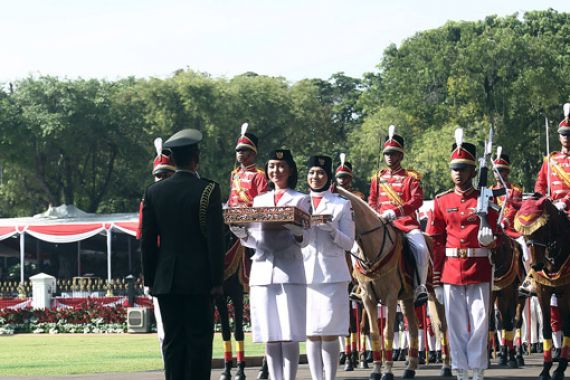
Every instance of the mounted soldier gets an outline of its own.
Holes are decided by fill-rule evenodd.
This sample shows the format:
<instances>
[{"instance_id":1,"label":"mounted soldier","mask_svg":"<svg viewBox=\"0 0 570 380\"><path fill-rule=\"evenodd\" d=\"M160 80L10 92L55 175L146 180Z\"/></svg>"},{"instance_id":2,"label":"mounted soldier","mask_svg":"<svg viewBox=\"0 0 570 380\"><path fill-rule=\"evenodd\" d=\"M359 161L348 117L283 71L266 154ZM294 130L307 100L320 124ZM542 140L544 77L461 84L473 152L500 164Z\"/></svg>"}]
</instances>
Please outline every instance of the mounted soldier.
<instances>
[{"instance_id":1,"label":"mounted soldier","mask_svg":"<svg viewBox=\"0 0 570 380\"><path fill-rule=\"evenodd\" d=\"M248 287L250 269L253 250L241 246L239 240L234 240L229 246L224 259L224 297L218 299L216 305L220 314L222 325L222 335L224 342L224 354L225 368L221 376L221 380L231 380L231 370L233 363L230 328L227 304L229 296L234 306L234 335L237 345L236 356L238 369L235 380L245 380L245 362L243 320L243 293ZM239 166L231 172L230 181L230 193L228 203L228 208L252 207L254 197L267 191L267 181L264 171L256 167L258 140L257 136L250 132L247 132L248 124L244 123L241 128L241 133L236 143L235 156ZM261 372L267 372L265 364ZM262 374L261 378L267 378L266 374Z\"/></svg>"},{"instance_id":2,"label":"mounted soldier","mask_svg":"<svg viewBox=\"0 0 570 380\"><path fill-rule=\"evenodd\" d=\"M404 141L403 137L395 133L395 128L392 124L389 128L389 133L385 140L383 150L384 159L388 167L379 171L372 179L370 187L369 205L374 209L385 219L392 222L394 226L405 234L416 261L417 276L413 276L416 282L415 303L421 305L427 301L427 290L425 286L427 277L429 260L429 251L417 217L417 211L422 206L424 198L421 183L421 175L414 170L402 168L401 163L404 157Z\"/></svg>"}]
</instances>

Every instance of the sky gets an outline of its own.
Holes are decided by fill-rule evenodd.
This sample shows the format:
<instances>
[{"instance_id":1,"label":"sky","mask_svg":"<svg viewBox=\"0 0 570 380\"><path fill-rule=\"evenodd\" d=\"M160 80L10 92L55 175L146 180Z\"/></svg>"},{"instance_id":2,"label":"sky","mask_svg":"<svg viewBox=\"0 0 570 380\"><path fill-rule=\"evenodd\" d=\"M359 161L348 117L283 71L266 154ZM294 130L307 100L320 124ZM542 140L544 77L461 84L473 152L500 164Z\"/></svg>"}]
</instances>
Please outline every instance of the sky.
<instances>
[{"instance_id":1,"label":"sky","mask_svg":"<svg viewBox=\"0 0 570 380\"><path fill-rule=\"evenodd\" d=\"M0 0L0 83L14 81L33 75L53 75L63 78L93 78L114 80L130 76L166 78L179 69L190 69L208 73L216 77L230 77L249 71L272 76L282 76L293 82L307 77L328 79L333 73L340 72L359 78L363 73L375 71L384 49L392 43L398 44L420 31L439 27L449 20L480 20L492 14L502 16L552 8L560 12L570 12L570 1L564 0L335 0L87 0Z\"/></svg>"}]
</instances>

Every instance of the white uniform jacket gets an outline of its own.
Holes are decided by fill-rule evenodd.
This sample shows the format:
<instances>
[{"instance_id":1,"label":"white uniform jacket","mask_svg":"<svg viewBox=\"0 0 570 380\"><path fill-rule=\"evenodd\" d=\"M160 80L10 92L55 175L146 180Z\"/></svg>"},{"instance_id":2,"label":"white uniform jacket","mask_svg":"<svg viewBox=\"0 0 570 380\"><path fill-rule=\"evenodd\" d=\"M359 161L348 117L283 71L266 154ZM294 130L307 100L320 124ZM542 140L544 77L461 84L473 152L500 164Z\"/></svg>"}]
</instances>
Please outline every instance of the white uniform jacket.
<instances>
[{"instance_id":1,"label":"white uniform jacket","mask_svg":"<svg viewBox=\"0 0 570 380\"><path fill-rule=\"evenodd\" d=\"M313 211L313 215L332 215L332 226L335 231L333 240L331 232L323 230L316 226L310 229L309 244L303 248L303 252L306 280L308 284L350 282L351 278L345 257L346 251L350 251L354 244L355 230L350 202L333 193L326 191L317 208Z\"/></svg>"},{"instance_id":2,"label":"white uniform jacket","mask_svg":"<svg viewBox=\"0 0 570 380\"><path fill-rule=\"evenodd\" d=\"M253 227L248 230L249 235L247 239L242 239L242 244L247 247L253 248L257 251L252 258L252 263L249 282L250 286L288 283L295 284L305 284L305 276L301 248L308 244L310 229L304 230L302 242L298 242L290 231L286 229L278 230L263 230L257 227ZM310 205L307 195L288 188L276 205L274 201L275 190L254 197L253 207L294 206L308 213Z\"/></svg>"}]
</instances>

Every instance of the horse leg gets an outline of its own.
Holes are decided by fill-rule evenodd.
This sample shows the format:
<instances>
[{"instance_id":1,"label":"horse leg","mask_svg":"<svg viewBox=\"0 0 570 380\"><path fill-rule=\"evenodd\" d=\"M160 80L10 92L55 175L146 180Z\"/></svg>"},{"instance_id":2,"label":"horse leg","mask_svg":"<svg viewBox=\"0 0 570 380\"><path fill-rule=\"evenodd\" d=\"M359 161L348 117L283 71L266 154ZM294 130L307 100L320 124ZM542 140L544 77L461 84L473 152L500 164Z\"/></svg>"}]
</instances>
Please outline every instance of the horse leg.
<instances>
[{"instance_id":1,"label":"horse leg","mask_svg":"<svg viewBox=\"0 0 570 380\"><path fill-rule=\"evenodd\" d=\"M543 368L539 376L539 380L551 380L550 371L553 365L552 358L552 332L551 325L550 304L552 291L544 286L537 284L537 293L543 318L543 324L542 328L543 338L543 346L544 350L543 355Z\"/></svg>"},{"instance_id":2,"label":"horse leg","mask_svg":"<svg viewBox=\"0 0 570 380\"><path fill-rule=\"evenodd\" d=\"M370 331L370 335L372 344L373 358L373 368L369 378L371 380L381 380L381 370L382 360L380 346L380 336L377 321L378 315L377 310L377 306L376 301L374 301L368 297L364 302L366 312L368 316L368 322Z\"/></svg>"},{"instance_id":3,"label":"horse leg","mask_svg":"<svg viewBox=\"0 0 570 380\"><path fill-rule=\"evenodd\" d=\"M231 369L233 364L233 360L231 340L231 335L227 303L228 299L225 295L223 297L219 297L216 301L216 305L220 318L221 327L222 331L222 336L224 343L224 371L221 373L220 380L231 380Z\"/></svg>"},{"instance_id":4,"label":"horse leg","mask_svg":"<svg viewBox=\"0 0 570 380\"><path fill-rule=\"evenodd\" d=\"M369 317L366 307L363 305L361 318L360 323L360 329L361 333L360 336L359 365L359 369L367 369L369 368L366 354L367 350L367 344L366 340L367 336L370 336Z\"/></svg>"},{"instance_id":5,"label":"horse leg","mask_svg":"<svg viewBox=\"0 0 570 380\"><path fill-rule=\"evenodd\" d=\"M403 374L402 378L407 379L415 377L415 372L417 368L418 364L418 324L414 306L413 301L411 298L402 301L403 306L404 314L407 318L408 322L408 330L410 338L409 344L408 359L408 364Z\"/></svg>"},{"instance_id":6,"label":"horse leg","mask_svg":"<svg viewBox=\"0 0 570 380\"><path fill-rule=\"evenodd\" d=\"M447 341L446 337L447 333L447 326L445 318L445 311L443 306L438 303L433 294L430 294L428 302L428 307L430 315L430 319L436 338L440 342L441 348L441 353L442 365L440 373L440 377L451 377L452 375L449 358Z\"/></svg>"},{"instance_id":7,"label":"horse leg","mask_svg":"<svg viewBox=\"0 0 570 380\"><path fill-rule=\"evenodd\" d=\"M393 362L393 350L394 328L396 317L397 304L397 300L394 298L387 303L387 309L386 322L383 333L384 337L384 350L383 354L384 360L384 364L382 372L382 380L393 380L394 376L392 372Z\"/></svg>"},{"instance_id":8,"label":"horse leg","mask_svg":"<svg viewBox=\"0 0 570 380\"><path fill-rule=\"evenodd\" d=\"M553 373L552 380L562 380L564 377L564 373L568 365L569 358L570 352L570 318L567 317L570 315L570 300L568 299L568 295L570 288L568 285L564 297L558 297L558 303L560 310L560 315L565 317L561 318L561 320L563 335L562 347L558 366Z\"/></svg>"},{"instance_id":9,"label":"horse leg","mask_svg":"<svg viewBox=\"0 0 570 380\"><path fill-rule=\"evenodd\" d=\"M522 334L523 314L526 303L526 297L519 297L517 293L517 303L515 311L514 324L516 331L515 337L516 341L516 357L517 365L520 367L525 365L523 353Z\"/></svg>"},{"instance_id":10,"label":"horse leg","mask_svg":"<svg viewBox=\"0 0 570 380\"><path fill-rule=\"evenodd\" d=\"M513 345L514 335L514 319L516 304L516 291L515 284L511 284L502 292L502 296L498 301L498 307L501 313L503 322L502 343L503 356L502 361L510 368L519 368L515 356L514 343Z\"/></svg>"}]
</instances>

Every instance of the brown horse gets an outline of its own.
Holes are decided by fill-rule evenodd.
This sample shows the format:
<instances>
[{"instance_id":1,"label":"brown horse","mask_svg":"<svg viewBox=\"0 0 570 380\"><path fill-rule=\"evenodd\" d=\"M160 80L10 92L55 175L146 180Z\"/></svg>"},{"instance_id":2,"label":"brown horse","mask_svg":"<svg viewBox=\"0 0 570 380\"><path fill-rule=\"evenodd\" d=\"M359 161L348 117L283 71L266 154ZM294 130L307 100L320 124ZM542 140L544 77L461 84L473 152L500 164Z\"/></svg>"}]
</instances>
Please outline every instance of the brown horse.
<instances>
[{"instance_id":1,"label":"brown horse","mask_svg":"<svg viewBox=\"0 0 570 380\"><path fill-rule=\"evenodd\" d=\"M570 222L567 215L559 211L548 198L536 194L532 198L524 200L520 209L515 216L515 227L517 231L523 234L531 253L531 269L530 273L534 281L543 317L544 358L543 369L539 376L539 380L550 380L550 370L552 366L552 333L550 321L550 302L552 294L557 294L561 316L562 328L564 337L562 351L557 369L553 372L552 380L560 380L564 378L564 372L568 364L570 340Z\"/></svg>"},{"instance_id":2,"label":"brown horse","mask_svg":"<svg viewBox=\"0 0 570 380\"><path fill-rule=\"evenodd\" d=\"M514 343L515 329L520 327L522 323L522 311L525 302L525 298L519 297L518 288L520 284L523 271L520 253L517 243L507 236L503 235L498 246L493 251L493 256L495 264L494 269L494 275L493 290L491 296L491 303L498 310L502 324L502 352L499 364L505 366L512 368L517 368L524 365L521 345L515 348ZM490 315L490 332L493 336L495 332L495 319L494 315Z\"/></svg>"},{"instance_id":3,"label":"brown horse","mask_svg":"<svg viewBox=\"0 0 570 380\"><path fill-rule=\"evenodd\" d=\"M418 326L414 308L413 282L405 269L404 250L406 243L405 238L401 232L384 220L366 203L362 199L343 189L338 186L337 192L352 203L356 230L356 241L361 249L356 256L354 275L358 280L362 290L361 297L368 317L371 334L373 354L373 369L370 376L370 380L393 380L392 368L393 364L392 351L397 304L400 299L403 313L408 319L408 325L410 337L408 363L402 378L414 378L418 363ZM377 323L378 317L377 306L380 302L389 308L383 333L385 347L381 350L380 331Z\"/></svg>"}]
</instances>

